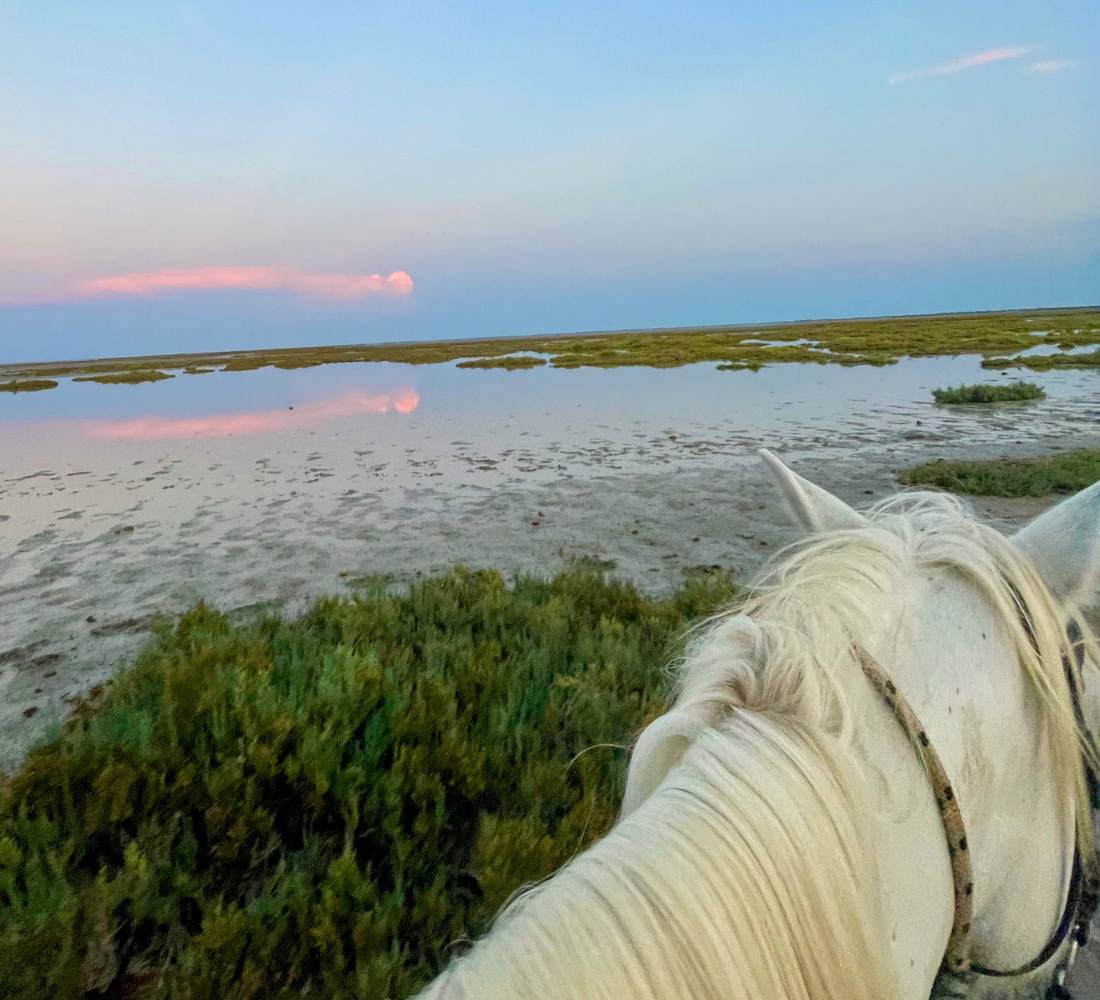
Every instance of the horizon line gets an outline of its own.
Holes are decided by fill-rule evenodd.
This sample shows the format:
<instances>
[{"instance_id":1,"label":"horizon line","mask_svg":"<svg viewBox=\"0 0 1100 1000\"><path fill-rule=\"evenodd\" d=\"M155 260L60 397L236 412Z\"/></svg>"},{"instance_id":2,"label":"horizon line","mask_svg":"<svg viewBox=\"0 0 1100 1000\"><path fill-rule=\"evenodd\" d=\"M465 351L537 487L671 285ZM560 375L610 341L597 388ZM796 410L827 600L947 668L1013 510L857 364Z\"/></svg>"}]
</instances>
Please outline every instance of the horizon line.
<instances>
[{"instance_id":1,"label":"horizon line","mask_svg":"<svg viewBox=\"0 0 1100 1000\"><path fill-rule=\"evenodd\" d=\"M292 353L347 348L417 346L444 344L478 344L504 341L639 334L652 335L674 332L701 332L723 330L769 329L812 324L833 324L890 320L971 316L1003 316L1034 313L1067 313L1100 310L1099 302L1065 306L1035 306L1018 308L865 315L841 317L810 317L792 320L684 325L644 328L623 328L489 336L485 337L363 342L292 347L243 348L181 353L95 357L38 361L0 362L0 376L11 370L33 367L73 366L89 363L184 360L228 358L258 354ZM163 364L156 367L172 367Z\"/></svg>"}]
</instances>

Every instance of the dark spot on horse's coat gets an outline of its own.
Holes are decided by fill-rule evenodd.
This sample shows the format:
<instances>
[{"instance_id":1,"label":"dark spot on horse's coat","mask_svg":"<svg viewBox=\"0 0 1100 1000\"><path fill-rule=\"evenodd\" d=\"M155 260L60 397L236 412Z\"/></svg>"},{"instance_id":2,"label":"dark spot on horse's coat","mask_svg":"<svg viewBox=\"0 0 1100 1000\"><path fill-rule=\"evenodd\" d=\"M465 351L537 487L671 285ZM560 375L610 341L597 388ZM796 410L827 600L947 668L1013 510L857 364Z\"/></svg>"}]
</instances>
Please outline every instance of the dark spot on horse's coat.
<instances>
[{"instance_id":1,"label":"dark spot on horse's coat","mask_svg":"<svg viewBox=\"0 0 1100 1000\"><path fill-rule=\"evenodd\" d=\"M949 801L953 800L953 788L949 785L944 788L944 798Z\"/></svg>"},{"instance_id":2,"label":"dark spot on horse's coat","mask_svg":"<svg viewBox=\"0 0 1100 1000\"><path fill-rule=\"evenodd\" d=\"M964 837L960 839L958 846L960 851L967 851L968 847L967 843L967 839Z\"/></svg>"}]
</instances>

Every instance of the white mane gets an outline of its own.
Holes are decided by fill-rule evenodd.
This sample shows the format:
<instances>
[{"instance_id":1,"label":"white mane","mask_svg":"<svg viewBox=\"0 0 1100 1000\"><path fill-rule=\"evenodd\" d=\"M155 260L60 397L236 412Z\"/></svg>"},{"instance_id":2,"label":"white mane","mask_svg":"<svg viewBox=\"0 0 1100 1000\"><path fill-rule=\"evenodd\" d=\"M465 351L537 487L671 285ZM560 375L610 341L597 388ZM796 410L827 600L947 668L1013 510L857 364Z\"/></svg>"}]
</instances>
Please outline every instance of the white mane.
<instances>
[{"instance_id":1,"label":"white mane","mask_svg":"<svg viewBox=\"0 0 1100 1000\"><path fill-rule=\"evenodd\" d=\"M851 752L854 717L848 693L862 678L851 654L851 641L872 629L876 605L915 572L935 568L961 574L995 609L1043 706L1065 802L1076 803L1084 846L1090 845L1085 790L1080 776L1078 738L1061 663L1071 652L1064 628L1066 615L1029 564L1002 535L972 519L959 501L942 495L913 493L885 500L870 511L868 526L821 534L786 552L738 608L715 616L698 629L679 668L679 689L673 708L643 731L632 756L621 820L611 833L543 884L523 894L502 913L491 933L448 969L424 995L439 1000L666 1000L673 997L784 997L793 1000L881 1000L899 995L887 969L874 861L861 833L860 817L866 815L858 766ZM1033 626L1034 643L1021 621L1024 607Z\"/></svg>"}]
</instances>

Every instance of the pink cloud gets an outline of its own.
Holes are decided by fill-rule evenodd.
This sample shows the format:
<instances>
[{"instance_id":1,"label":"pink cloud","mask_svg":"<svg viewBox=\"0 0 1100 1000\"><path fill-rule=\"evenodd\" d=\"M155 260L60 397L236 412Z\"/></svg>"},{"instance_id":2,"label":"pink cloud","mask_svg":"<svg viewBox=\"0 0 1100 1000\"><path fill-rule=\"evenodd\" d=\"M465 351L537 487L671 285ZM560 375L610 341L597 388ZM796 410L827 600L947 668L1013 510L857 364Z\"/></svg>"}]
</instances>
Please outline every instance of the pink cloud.
<instances>
[{"instance_id":1,"label":"pink cloud","mask_svg":"<svg viewBox=\"0 0 1100 1000\"><path fill-rule=\"evenodd\" d=\"M1029 71L1035 73L1051 73L1063 71L1074 68L1079 65L1079 60L1075 59L1047 59L1035 61L1028 66Z\"/></svg>"},{"instance_id":2,"label":"pink cloud","mask_svg":"<svg viewBox=\"0 0 1100 1000\"><path fill-rule=\"evenodd\" d=\"M89 296L109 295L146 296L162 292L189 290L229 290L242 289L261 290L284 289L303 295L342 299L356 299L378 294L403 296L412 293L414 281L405 271L394 271L388 275L366 274L312 273L288 268L263 266L224 267L209 266L189 269L170 269L148 272L135 272L86 280L79 283L77 290L79 294Z\"/></svg>"},{"instance_id":3,"label":"pink cloud","mask_svg":"<svg viewBox=\"0 0 1100 1000\"><path fill-rule=\"evenodd\" d=\"M954 74L993 63L1021 58L1033 50L1031 46L1007 46L965 55L946 63L911 71L895 74L888 79L893 84L920 78Z\"/></svg>"},{"instance_id":4,"label":"pink cloud","mask_svg":"<svg viewBox=\"0 0 1100 1000\"><path fill-rule=\"evenodd\" d=\"M291 430L328 420L371 414L394 412L405 414L414 412L419 406L420 396L414 389L406 388L391 393L369 394L354 390L326 401L304 405L293 410L274 410L218 414L192 418L178 418L154 416L120 420L99 420L90 422L86 429L90 437L111 440L150 440L259 434Z\"/></svg>"}]
</instances>

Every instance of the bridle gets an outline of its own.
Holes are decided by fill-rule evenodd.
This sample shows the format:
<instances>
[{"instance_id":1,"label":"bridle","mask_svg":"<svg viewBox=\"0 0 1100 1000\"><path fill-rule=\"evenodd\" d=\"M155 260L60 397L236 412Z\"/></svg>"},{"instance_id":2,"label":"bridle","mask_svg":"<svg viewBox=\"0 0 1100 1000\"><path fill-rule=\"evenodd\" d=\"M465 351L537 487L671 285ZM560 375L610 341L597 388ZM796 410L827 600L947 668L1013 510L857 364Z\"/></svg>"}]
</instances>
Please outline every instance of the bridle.
<instances>
[{"instance_id":1,"label":"bridle","mask_svg":"<svg viewBox=\"0 0 1100 1000\"><path fill-rule=\"evenodd\" d=\"M929 778L939 809L951 861L954 894L954 919L941 969L962 981L980 977L1014 978L1036 971L1052 959L1069 938L1070 946L1061 962L1055 968L1052 983L1046 994L1047 1000L1073 1000L1064 982L1080 948L1087 944L1091 920L1100 904L1100 863L1094 850L1087 858L1079 838L1075 845L1073 866L1065 906L1056 930L1035 959L1010 970L991 969L970 960L970 941L973 883L972 864L962 813L952 784L919 718L875 659L858 644L853 643L852 650L867 679L889 708L912 745ZM1095 744L1085 722L1081 700L1081 688L1085 649L1079 626L1072 621L1067 630L1074 656L1062 658L1077 727L1083 744L1095 751ZM1093 812L1100 810L1100 781L1087 752L1082 751L1082 765ZM1034 647L1036 640L1030 616L1016 593L1022 623Z\"/></svg>"}]
</instances>

